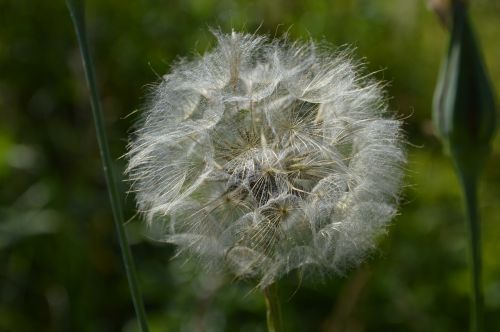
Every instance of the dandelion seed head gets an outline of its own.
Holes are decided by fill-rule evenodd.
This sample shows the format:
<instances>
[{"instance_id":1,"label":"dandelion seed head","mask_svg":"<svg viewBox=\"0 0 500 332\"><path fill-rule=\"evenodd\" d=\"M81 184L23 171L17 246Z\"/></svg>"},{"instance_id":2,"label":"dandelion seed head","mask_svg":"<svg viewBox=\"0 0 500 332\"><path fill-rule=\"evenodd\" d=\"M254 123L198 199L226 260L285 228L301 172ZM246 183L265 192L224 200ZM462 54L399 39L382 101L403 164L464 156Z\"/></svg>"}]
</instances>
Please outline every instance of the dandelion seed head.
<instances>
[{"instance_id":1,"label":"dandelion seed head","mask_svg":"<svg viewBox=\"0 0 500 332\"><path fill-rule=\"evenodd\" d=\"M292 270L302 268L306 271L342 273L345 269L360 263L396 212L405 156L402 146L401 122L386 115L386 106L380 84L362 76L349 51L321 49L313 43L293 43L285 39L270 41L265 37L239 33L225 34L216 31L217 46L202 56L177 64L153 89L149 104L129 146L127 171L140 210L149 224L163 224L162 240L178 245L179 250L199 258L207 267L227 269L239 277L257 279L263 288Z\"/></svg>"}]
</instances>

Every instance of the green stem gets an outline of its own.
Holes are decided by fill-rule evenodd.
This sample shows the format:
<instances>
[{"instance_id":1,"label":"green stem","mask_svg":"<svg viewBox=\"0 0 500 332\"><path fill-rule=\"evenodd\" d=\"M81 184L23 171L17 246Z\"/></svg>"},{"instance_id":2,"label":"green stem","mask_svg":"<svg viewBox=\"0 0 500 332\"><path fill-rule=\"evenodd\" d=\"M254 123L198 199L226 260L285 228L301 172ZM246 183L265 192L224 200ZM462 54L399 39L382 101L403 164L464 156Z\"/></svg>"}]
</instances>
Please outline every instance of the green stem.
<instances>
[{"instance_id":1,"label":"green stem","mask_svg":"<svg viewBox=\"0 0 500 332\"><path fill-rule=\"evenodd\" d=\"M94 68L88 45L85 26L84 11L84 0L65 0L67 4L77 37L88 87L90 91L90 99L101 159L108 189L115 226L123 260L133 303L141 331L148 332L148 326L141 294L139 288L136 272L133 259L124 227L124 218L121 200L113 172L112 165L112 161L105 132L101 106L95 78Z\"/></svg>"},{"instance_id":2,"label":"green stem","mask_svg":"<svg viewBox=\"0 0 500 332\"><path fill-rule=\"evenodd\" d=\"M283 332L281 309L279 300L278 289L277 283L274 283L264 289L264 293L267 310L267 322L268 332Z\"/></svg>"},{"instance_id":3,"label":"green stem","mask_svg":"<svg viewBox=\"0 0 500 332\"><path fill-rule=\"evenodd\" d=\"M472 308L471 313L471 332L483 332L483 306L482 283L482 270L481 247L481 237L480 220L477 197L477 174L471 174L460 167L457 162L458 170L464 194L466 208L469 243L469 256L471 261L472 273L472 295L471 304Z\"/></svg>"}]
</instances>

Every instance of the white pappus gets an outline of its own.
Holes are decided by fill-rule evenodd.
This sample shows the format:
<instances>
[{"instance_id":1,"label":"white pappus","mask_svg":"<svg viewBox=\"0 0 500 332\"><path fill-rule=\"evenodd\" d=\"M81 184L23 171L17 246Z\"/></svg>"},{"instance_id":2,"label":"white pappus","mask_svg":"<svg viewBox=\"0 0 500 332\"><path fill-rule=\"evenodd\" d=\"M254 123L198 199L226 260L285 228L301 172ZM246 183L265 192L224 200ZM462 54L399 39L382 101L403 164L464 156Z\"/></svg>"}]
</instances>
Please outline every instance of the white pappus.
<instances>
[{"instance_id":1,"label":"white pappus","mask_svg":"<svg viewBox=\"0 0 500 332\"><path fill-rule=\"evenodd\" d=\"M265 37L239 33L224 34L215 32L219 44L212 50L190 61L179 62L154 88L143 118L129 143L127 172L136 196L138 208L148 222L164 224L162 239L199 258L207 267L228 269L239 277L257 279L260 287L266 287L291 270L300 268L313 273L339 272L360 263L396 212L405 161L400 121L385 114L387 108L380 84L362 76L349 51L332 51L312 43L293 43L285 39L272 41Z\"/></svg>"}]
</instances>

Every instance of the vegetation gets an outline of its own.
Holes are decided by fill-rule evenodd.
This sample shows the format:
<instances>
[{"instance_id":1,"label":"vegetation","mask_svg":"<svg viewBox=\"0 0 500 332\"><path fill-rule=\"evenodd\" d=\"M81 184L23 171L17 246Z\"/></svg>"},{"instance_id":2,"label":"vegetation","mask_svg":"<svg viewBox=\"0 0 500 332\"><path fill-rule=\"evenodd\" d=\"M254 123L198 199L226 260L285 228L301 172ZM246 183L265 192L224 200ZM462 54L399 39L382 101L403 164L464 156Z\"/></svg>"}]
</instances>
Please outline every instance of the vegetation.
<instances>
[{"instance_id":1,"label":"vegetation","mask_svg":"<svg viewBox=\"0 0 500 332\"><path fill-rule=\"evenodd\" d=\"M302 0L252 1L179 0L166 2L140 0L128 2L91 0L87 4L87 26L94 59L111 153L116 162L115 177L121 180L128 134L142 107L149 84L168 71L179 55L190 55L194 44L200 54L215 43L208 26L278 35L287 32L292 38L311 38L337 45L354 44L357 56L368 59L367 72L376 71L375 78L387 81L391 108L405 119L405 128L410 145L405 198L388 236L380 238L379 250L361 268L349 272L344 278L326 278L322 284L311 284L293 272L280 283L284 331L463 331L468 324L470 276L468 268L465 217L459 183L450 160L445 156L431 124L432 96L440 63L447 47L448 35L422 1L360 0L338 1ZM0 1L0 183L0 331L137 331L137 325L114 229L80 57L67 9L63 1ZM144 237L143 224L136 216L133 195L124 196L126 225L152 331L265 331L265 302L252 284L212 274L199 275L197 261L172 260L175 248ZM485 332L500 328L500 204L500 138L497 134L479 184L479 209L482 217L483 283L485 306ZM500 28L498 24L500 5L494 0L471 0L471 14L497 96L500 88ZM117 182L122 193L128 190L128 183Z\"/></svg>"}]
</instances>

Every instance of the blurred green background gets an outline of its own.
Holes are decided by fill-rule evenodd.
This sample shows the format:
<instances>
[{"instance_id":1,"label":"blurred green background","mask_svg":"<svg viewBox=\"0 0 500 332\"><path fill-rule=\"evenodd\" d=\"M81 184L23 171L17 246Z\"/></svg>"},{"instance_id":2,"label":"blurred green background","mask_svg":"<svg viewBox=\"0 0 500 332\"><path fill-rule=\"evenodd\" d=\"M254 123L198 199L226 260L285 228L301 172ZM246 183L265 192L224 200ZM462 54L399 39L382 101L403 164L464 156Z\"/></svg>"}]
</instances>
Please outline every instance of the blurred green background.
<instances>
[{"instance_id":1,"label":"blurred green background","mask_svg":"<svg viewBox=\"0 0 500 332\"><path fill-rule=\"evenodd\" d=\"M191 0L160 1L156 0L106 1L88 0L87 20L110 142L119 179L123 170L127 136L138 115L132 111L141 108L149 84L168 71L173 60L207 50L214 42L209 26L278 35L287 31L292 37L325 40L335 45L354 44L357 57L367 59L368 69L387 82L392 109L405 119L409 144L409 157L404 202L389 231L366 264L342 277L333 277L315 285L292 274L280 283L286 331L464 331L468 329L469 288L463 206L456 176L432 130L430 107L439 64L446 49L447 35L423 0L275 0L241 1ZM117 244L92 121L85 82L74 33L63 1L0 0L0 331L136 331L137 327ZM147 240L134 209L134 197L126 196L127 223L152 331L265 331L265 305L261 295L251 284L197 271L196 264L173 259L174 248ZM500 140L498 134L480 186L480 205L483 221L484 290L486 307L486 331L500 331ZM471 0L471 14L498 97L500 87L500 0ZM128 186L120 181L124 193Z\"/></svg>"}]
</instances>

